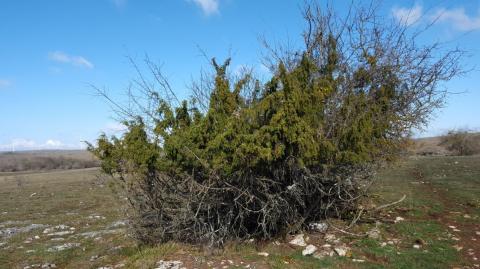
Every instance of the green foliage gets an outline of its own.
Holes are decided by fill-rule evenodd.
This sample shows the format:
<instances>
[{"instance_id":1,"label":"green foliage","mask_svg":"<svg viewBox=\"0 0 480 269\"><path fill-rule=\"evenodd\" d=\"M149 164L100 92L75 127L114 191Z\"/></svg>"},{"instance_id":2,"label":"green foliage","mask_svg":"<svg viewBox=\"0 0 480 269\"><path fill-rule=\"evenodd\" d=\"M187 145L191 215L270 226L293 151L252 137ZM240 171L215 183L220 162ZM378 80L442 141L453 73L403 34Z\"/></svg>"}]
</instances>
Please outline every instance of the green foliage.
<instances>
[{"instance_id":1,"label":"green foliage","mask_svg":"<svg viewBox=\"0 0 480 269\"><path fill-rule=\"evenodd\" d=\"M139 215L138 227L147 230L139 235L140 240L151 243L170 240L200 241L210 234L210 240L220 244L225 237L245 237L251 235L267 238L300 228L304 222L324 217L329 214L348 215L355 207L354 200L361 196L360 180L369 179L366 166L392 157L399 143L398 137L389 137L396 115L392 107L397 97L395 76L384 70L385 84L372 83L366 70L376 64L374 57L366 56L366 63L355 73L355 88L345 89L340 86L345 78L339 74L338 58L335 39L330 35L327 61L319 66L308 53L304 53L296 65L289 69L280 61L276 74L262 86L259 81L254 81L254 92L248 98L242 94L252 82L250 75L233 82L228 78L227 71L230 60L220 65L213 59L212 64L216 71L207 109L203 114L192 102L183 101L175 108L164 100L160 100L152 129L145 126L142 116L125 123L129 130L120 138L100 137L96 146L90 145L89 149L102 160L102 167L105 172L130 181L130 202ZM192 235L192 229L198 234Z\"/></svg>"}]
</instances>

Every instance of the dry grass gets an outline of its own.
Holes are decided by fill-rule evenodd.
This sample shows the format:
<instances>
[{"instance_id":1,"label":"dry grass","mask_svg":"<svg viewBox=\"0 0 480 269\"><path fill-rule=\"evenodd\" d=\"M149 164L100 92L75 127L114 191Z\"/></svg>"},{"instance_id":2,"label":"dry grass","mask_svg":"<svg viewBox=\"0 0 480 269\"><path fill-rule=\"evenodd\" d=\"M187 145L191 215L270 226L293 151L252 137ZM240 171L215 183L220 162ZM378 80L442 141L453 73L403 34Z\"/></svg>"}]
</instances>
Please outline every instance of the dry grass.
<instances>
[{"instance_id":1,"label":"dry grass","mask_svg":"<svg viewBox=\"0 0 480 269\"><path fill-rule=\"evenodd\" d=\"M85 168L98 167L99 163L97 159L87 151L79 150L71 150L69 151L28 151L11 153L13 152L6 152L0 153L0 172L40 171L45 171L57 169L80 169Z\"/></svg>"}]
</instances>

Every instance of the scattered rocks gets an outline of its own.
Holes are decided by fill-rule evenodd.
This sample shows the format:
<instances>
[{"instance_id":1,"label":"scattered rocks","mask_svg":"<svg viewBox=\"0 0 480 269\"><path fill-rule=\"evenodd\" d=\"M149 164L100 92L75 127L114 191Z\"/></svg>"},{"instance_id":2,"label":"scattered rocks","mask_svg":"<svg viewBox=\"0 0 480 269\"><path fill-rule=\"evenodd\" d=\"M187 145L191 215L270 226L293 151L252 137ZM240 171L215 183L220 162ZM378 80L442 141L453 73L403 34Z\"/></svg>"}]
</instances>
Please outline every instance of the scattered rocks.
<instances>
[{"instance_id":1,"label":"scattered rocks","mask_svg":"<svg viewBox=\"0 0 480 269\"><path fill-rule=\"evenodd\" d=\"M304 256L308 256L313 254L317 249L317 247L313 245L309 244L311 245L306 246L306 248L302 251L302 255Z\"/></svg>"},{"instance_id":2,"label":"scattered rocks","mask_svg":"<svg viewBox=\"0 0 480 269\"><path fill-rule=\"evenodd\" d=\"M269 256L269 253L265 252L258 252L257 255L267 257Z\"/></svg>"},{"instance_id":3,"label":"scattered rocks","mask_svg":"<svg viewBox=\"0 0 480 269\"><path fill-rule=\"evenodd\" d=\"M14 235L20 233L25 233L29 232L33 230L42 228L47 227L47 225L39 224L30 224L30 225L23 227L13 227L7 228L0 230L0 238L9 238Z\"/></svg>"},{"instance_id":4,"label":"scattered rocks","mask_svg":"<svg viewBox=\"0 0 480 269\"><path fill-rule=\"evenodd\" d=\"M61 230L66 230L71 228L72 227L63 224L59 224L61 225L57 225L49 228L44 229L43 234L50 234L54 232L54 231Z\"/></svg>"},{"instance_id":5,"label":"scattered rocks","mask_svg":"<svg viewBox=\"0 0 480 269\"><path fill-rule=\"evenodd\" d=\"M85 232L78 235L88 238L95 238L102 235L111 234L115 234L120 233L125 230L123 229L116 229L112 230L105 230L95 231Z\"/></svg>"},{"instance_id":6,"label":"scattered rocks","mask_svg":"<svg viewBox=\"0 0 480 269\"><path fill-rule=\"evenodd\" d=\"M157 267L154 269L185 269L185 267L181 266L184 264L180 261L169 261L159 260L161 261L157 262Z\"/></svg>"},{"instance_id":7,"label":"scattered rocks","mask_svg":"<svg viewBox=\"0 0 480 269\"><path fill-rule=\"evenodd\" d=\"M304 237L304 235L303 234L299 234L295 236L294 239L289 242L292 245L304 247L308 245L306 243Z\"/></svg>"},{"instance_id":8,"label":"scattered rocks","mask_svg":"<svg viewBox=\"0 0 480 269\"><path fill-rule=\"evenodd\" d=\"M68 249L74 248L75 247L79 247L80 245L80 243L64 243L66 244L51 247L46 250L49 252L55 252L62 251Z\"/></svg>"},{"instance_id":9,"label":"scattered rocks","mask_svg":"<svg viewBox=\"0 0 480 269\"><path fill-rule=\"evenodd\" d=\"M310 223L309 225L309 229L318 232L323 233L327 231L329 226L328 225L328 224L324 222L319 222L321 223Z\"/></svg>"}]
</instances>

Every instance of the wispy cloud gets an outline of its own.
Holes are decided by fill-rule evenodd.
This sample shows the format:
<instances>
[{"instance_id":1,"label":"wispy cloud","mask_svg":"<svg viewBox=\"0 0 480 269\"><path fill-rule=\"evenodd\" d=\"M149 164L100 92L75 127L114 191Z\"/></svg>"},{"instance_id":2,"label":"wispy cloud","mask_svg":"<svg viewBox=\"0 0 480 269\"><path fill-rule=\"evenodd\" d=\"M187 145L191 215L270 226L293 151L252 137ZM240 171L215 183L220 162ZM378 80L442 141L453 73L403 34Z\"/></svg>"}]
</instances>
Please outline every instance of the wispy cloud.
<instances>
[{"instance_id":1,"label":"wispy cloud","mask_svg":"<svg viewBox=\"0 0 480 269\"><path fill-rule=\"evenodd\" d=\"M107 135L115 135L123 133L128 129L124 124L116 122L109 122L111 123L107 123L103 130Z\"/></svg>"},{"instance_id":2,"label":"wispy cloud","mask_svg":"<svg viewBox=\"0 0 480 269\"><path fill-rule=\"evenodd\" d=\"M115 6L117 8L122 8L126 6L127 2L127 0L110 0Z\"/></svg>"},{"instance_id":3,"label":"wispy cloud","mask_svg":"<svg viewBox=\"0 0 480 269\"><path fill-rule=\"evenodd\" d=\"M56 62L70 64L75 66L82 67L90 69L94 68L94 65L88 60L82 56L68 55L68 54L61 51L60 51L49 52L48 57L49 59Z\"/></svg>"},{"instance_id":4,"label":"wispy cloud","mask_svg":"<svg viewBox=\"0 0 480 269\"><path fill-rule=\"evenodd\" d=\"M219 0L192 0L195 4L201 8L204 14L208 16L211 15L215 14L219 12Z\"/></svg>"},{"instance_id":5,"label":"wispy cloud","mask_svg":"<svg viewBox=\"0 0 480 269\"><path fill-rule=\"evenodd\" d=\"M466 12L464 8L455 8L453 9L439 8L431 17L432 20L436 20L438 22L442 22L447 23L451 25L456 29L462 31L480 30L480 12L478 12L476 16L469 16Z\"/></svg>"},{"instance_id":6,"label":"wispy cloud","mask_svg":"<svg viewBox=\"0 0 480 269\"><path fill-rule=\"evenodd\" d=\"M0 89L5 88L6 88L12 85L12 82L10 80L4 79L0 79Z\"/></svg>"},{"instance_id":7,"label":"wispy cloud","mask_svg":"<svg viewBox=\"0 0 480 269\"><path fill-rule=\"evenodd\" d=\"M423 9L421 5L416 5L410 8L400 7L396 7L392 8L392 14L395 19L399 22L406 25L406 26L410 26L419 22L423 14Z\"/></svg>"},{"instance_id":8,"label":"wispy cloud","mask_svg":"<svg viewBox=\"0 0 480 269\"><path fill-rule=\"evenodd\" d=\"M53 139L48 139L42 143L36 142L35 140L20 138L14 138L9 143L5 144L0 144L0 151L12 151L31 150L54 149L78 149L82 147L79 145L74 145L66 144L61 141Z\"/></svg>"}]
</instances>

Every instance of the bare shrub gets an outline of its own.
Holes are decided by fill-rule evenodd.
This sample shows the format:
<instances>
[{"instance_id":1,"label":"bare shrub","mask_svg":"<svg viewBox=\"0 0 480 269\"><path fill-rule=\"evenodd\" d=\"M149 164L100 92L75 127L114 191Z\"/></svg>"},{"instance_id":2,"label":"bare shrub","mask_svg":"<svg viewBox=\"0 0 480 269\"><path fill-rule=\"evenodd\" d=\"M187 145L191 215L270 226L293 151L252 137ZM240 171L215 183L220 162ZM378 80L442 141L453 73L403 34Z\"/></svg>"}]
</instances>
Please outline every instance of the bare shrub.
<instances>
[{"instance_id":1,"label":"bare shrub","mask_svg":"<svg viewBox=\"0 0 480 269\"><path fill-rule=\"evenodd\" d=\"M476 133L469 132L468 130L450 130L446 135L442 136L441 141L439 145L444 146L450 151L457 155L464 156L480 154L480 134Z\"/></svg>"},{"instance_id":2,"label":"bare shrub","mask_svg":"<svg viewBox=\"0 0 480 269\"><path fill-rule=\"evenodd\" d=\"M179 100L161 70L147 58L145 62L150 79L133 63L139 76L128 90L129 104L117 104L102 89L97 92L111 103L121 121L129 128L122 137L100 137L95 145L89 143L89 150L102 161L102 169L119 181L124 188L131 209L130 214L133 234L141 242L151 244L172 240L221 246L228 239L256 237L266 239L287 234L303 228L311 221L332 217L358 219L358 202L366 192L378 165L401 154L412 129L424 126L433 110L442 105L446 93L438 85L462 72L458 64L463 52L457 50L442 51L439 43L420 47L416 41L417 33L409 35L405 25L388 22L377 15L376 9L369 6L353 6L346 17L339 17L330 10L323 10L314 3L307 6L304 14L308 29L304 33L305 47L297 50L271 49L270 64L273 75L269 81L261 83L250 71L233 80L227 73L229 58L222 65L212 59L213 77L203 74L201 81L193 85L193 98L188 102Z\"/></svg>"}]
</instances>

